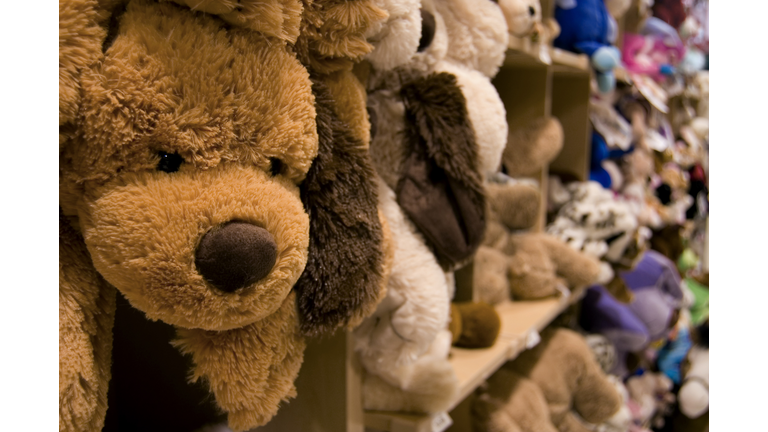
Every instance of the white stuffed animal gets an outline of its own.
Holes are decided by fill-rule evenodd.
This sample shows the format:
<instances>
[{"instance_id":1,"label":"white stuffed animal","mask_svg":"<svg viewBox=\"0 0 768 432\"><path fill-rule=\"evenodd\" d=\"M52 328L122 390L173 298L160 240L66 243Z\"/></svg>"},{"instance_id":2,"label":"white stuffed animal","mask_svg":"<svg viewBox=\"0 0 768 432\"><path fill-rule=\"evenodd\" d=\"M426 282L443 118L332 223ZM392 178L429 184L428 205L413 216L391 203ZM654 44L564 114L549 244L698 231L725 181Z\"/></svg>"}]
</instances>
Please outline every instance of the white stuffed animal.
<instances>
[{"instance_id":1,"label":"white stuffed animal","mask_svg":"<svg viewBox=\"0 0 768 432\"><path fill-rule=\"evenodd\" d=\"M537 23L541 22L542 18L541 4L539 0L499 0L499 5L503 11L507 23L509 28L509 33L518 37L524 37L530 35L534 30Z\"/></svg>"}]
</instances>

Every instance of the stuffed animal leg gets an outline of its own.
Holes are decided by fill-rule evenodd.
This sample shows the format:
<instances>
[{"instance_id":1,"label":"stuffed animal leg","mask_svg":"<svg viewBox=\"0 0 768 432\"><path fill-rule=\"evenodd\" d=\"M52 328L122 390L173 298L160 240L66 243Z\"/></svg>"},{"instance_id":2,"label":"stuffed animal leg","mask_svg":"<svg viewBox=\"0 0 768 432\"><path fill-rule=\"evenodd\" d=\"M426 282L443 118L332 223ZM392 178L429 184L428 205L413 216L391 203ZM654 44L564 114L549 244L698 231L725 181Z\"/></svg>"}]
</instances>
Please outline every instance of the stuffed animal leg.
<instances>
[{"instance_id":1,"label":"stuffed animal leg","mask_svg":"<svg viewBox=\"0 0 768 432\"><path fill-rule=\"evenodd\" d=\"M370 410L394 411L416 413L435 413L447 410L457 393L459 383L452 366L447 359L451 344L451 335L448 330L444 330L436 337L429 350L409 365L396 367L387 371L384 375L378 376L367 372L364 376L362 390L364 408Z\"/></svg>"},{"instance_id":2,"label":"stuffed animal leg","mask_svg":"<svg viewBox=\"0 0 768 432\"><path fill-rule=\"evenodd\" d=\"M541 389L549 406L552 422L561 432L586 432L590 430L582 421L595 425L604 422L620 410L622 404L621 397L612 383L607 379L582 336L570 330L562 328L551 328L542 332L542 341L533 348L522 353L509 367L537 383Z\"/></svg>"},{"instance_id":3,"label":"stuffed animal leg","mask_svg":"<svg viewBox=\"0 0 768 432\"><path fill-rule=\"evenodd\" d=\"M476 394L471 407L473 430L479 432L558 432L550 419L549 407L541 389L535 382L513 371L502 368L489 378Z\"/></svg>"}]
</instances>

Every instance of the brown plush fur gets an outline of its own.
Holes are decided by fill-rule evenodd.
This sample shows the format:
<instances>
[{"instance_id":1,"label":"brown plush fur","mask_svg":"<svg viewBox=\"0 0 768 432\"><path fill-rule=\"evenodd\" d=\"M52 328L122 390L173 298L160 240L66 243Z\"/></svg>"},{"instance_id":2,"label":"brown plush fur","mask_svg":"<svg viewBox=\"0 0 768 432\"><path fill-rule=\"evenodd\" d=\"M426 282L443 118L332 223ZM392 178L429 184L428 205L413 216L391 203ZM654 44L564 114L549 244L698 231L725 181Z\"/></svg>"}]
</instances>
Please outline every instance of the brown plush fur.
<instances>
[{"instance_id":1,"label":"brown plush fur","mask_svg":"<svg viewBox=\"0 0 768 432\"><path fill-rule=\"evenodd\" d=\"M195 364L191 377L192 382L202 379L207 382L215 396L217 404L228 413L228 425L237 432L267 423L276 414L280 402L296 396L296 390L293 383L298 374L303 358L305 342L298 330L298 322L294 293L290 293L278 310L267 319L236 329L220 332L211 332L198 329L178 329L179 340L175 344L183 353L192 355Z\"/></svg>"},{"instance_id":2,"label":"brown plush fur","mask_svg":"<svg viewBox=\"0 0 768 432\"><path fill-rule=\"evenodd\" d=\"M551 422L549 408L542 391L535 382L511 370L502 368L489 378L487 382L473 399L471 408L473 431L478 432L558 432Z\"/></svg>"},{"instance_id":3,"label":"brown plush fur","mask_svg":"<svg viewBox=\"0 0 768 432\"><path fill-rule=\"evenodd\" d=\"M517 299L537 299L558 294L557 285L563 278L568 288L574 288L587 285L595 281L600 271L599 261L571 248L557 238L544 233L528 233L511 236L502 251L509 256L509 273L510 287L513 297Z\"/></svg>"},{"instance_id":4,"label":"brown plush fur","mask_svg":"<svg viewBox=\"0 0 768 432\"><path fill-rule=\"evenodd\" d=\"M485 226L485 198L481 177L478 172L475 137L466 109L466 101L453 75L446 73L435 73L426 77L418 78L403 86L401 92L405 107L405 143L409 156L405 163L403 175L397 186L398 202L409 217L423 234L434 251L441 265L450 268L470 257L480 244Z\"/></svg>"},{"instance_id":5,"label":"brown plush fur","mask_svg":"<svg viewBox=\"0 0 768 432\"><path fill-rule=\"evenodd\" d=\"M493 218L498 220L504 224L507 228L512 230L521 229L530 229L536 224L539 214L539 210L541 195L537 188L523 184L517 184L507 185L492 183L487 183L485 187L489 203L491 207L491 211L488 216L489 220Z\"/></svg>"},{"instance_id":6,"label":"brown plush fur","mask_svg":"<svg viewBox=\"0 0 768 432\"><path fill-rule=\"evenodd\" d=\"M383 273L382 229L377 208L378 200L373 168L365 145L354 137L334 112L334 102L328 89L322 81L314 80L313 87L316 99L317 121L320 150L302 188L302 200L309 214L311 223L310 258L303 273L296 286L302 329L306 334L313 335L329 332L342 325L358 322L364 317L371 314L384 294Z\"/></svg>"},{"instance_id":7,"label":"brown plush fur","mask_svg":"<svg viewBox=\"0 0 768 432\"><path fill-rule=\"evenodd\" d=\"M334 101L334 111L338 118L342 122L348 127L351 134L355 139L361 142L367 150L370 144L371 130L371 125L368 119L366 104L366 93L365 88L359 80L351 71L343 70L323 76L322 79Z\"/></svg>"},{"instance_id":8,"label":"brown plush fur","mask_svg":"<svg viewBox=\"0 0 768 432\"><path fill-rule=\"evenodd\" d=\"M537 346L524 352L513 362L506 366L534 381L540 388L548 404L552 423L562 432L586 432L590 430L582 425L573 412L586 421L593 424L602 423L613 415L621 408L622 402L621 396L613 384L608 380L583 337L577 333L563 328L549 328L541 333L542 340Z\"/></svg>"},{"instance_id":9,"label":"brown plush fur","mask_svg":"<svg viewBox=\"0 0 768 432\"><path fill-rule=\"evenodd\" d=\"M305 304L320 304L333 314L308 332L319 332L358 320L373 309L381 293L386 262L380 244L383 239L366 142L365 120L364 99L345 112L320 116L340 125L320 126L324 142L322 159L312 165L319 148L315 101L308 72L285 41L295 38L302 8L294 0L244 1L213 0L205 2L133 0L112 20L85 0L71 0L60 6L61 26L73 25L71 39L68 28L60 32L60 46L69 47L61 67L67 75L59 119L70 122L64 130L60 155L60 204L66 221L72 221L83 238L60 234L60 266L67 282L60 283L60 420L66 429L87 430L103 421L103 396L110 373L89 372L108 362L110 337L94 339L95 333L109 327L114 304L100 298L114 298L114 288L92 281L99 273L149 318L180 326L178 346L195 360L193 379L208 382L219 406L229 414L230 427L238 431L265 424L276 412L279 402L295 393L292 383L299 369L304 346L296 303L301 293ZM231 293L221 292L196 270L195 257L199 240L210 230L234 220L264 228L275 243L277 262L265 278ZM325 37L347 32L352 39L366 29L366 16L345 31L344 6L327 0ZM303 272L310 247L310 221L306 213L312 214L312 237L318 237L310 254L315 271L322 266L323 291L291 290ZM313 190L323 180L322 206L333 203L333 218L302 201L299 188ZM348 79L341 77L335 95L346 105L357 96ZM179 155L179 170L159 171L160 152ZM104 0L100 11L111 9L115 0ZM335 265L328 264L331 256L346 259ZM337 247L324 248L331 235ZM88 21L84 24L70 18L80 16ZM188 3L201 9L191 12ZM339 269L347 274L337 280ZM85 352L90 340L92 353Z\"/></svg>"},{"instance_id":10,"label":"brown plush fur","mask_svg":"<svg viewBox=\"0 0 768 432\"><path fill-rule=\"evenodd\" d=\"M304 7L302 12L301 33L295 47L299 60L317 73L326 74L342 70L352 70L354 62L358 61L374 48L366 41L365 33L374 23L387 17L386 12L378 8L372 0L302 0Z\"/></svg>"},{"instance_id":11,"label":"brown plush fur","mask_svg":"<svg viewBox=\"0 0 768 432\"><path fill-rule=\"evenodd\" d=\"M106 19L106 13L97 0L71 0L59 2L59 111L60 147L68 137L68 133L77 115L80 98L80 75L82 70L96 62L101 53L102 41L106 35L106 29L99 25Z\"/></svg>"},{"instance_id":12,"label":"brown plush fur","mask_svg":"<svg viewBox=\"0 0 768 432\"><path fill-rule=\"evenodd\" d=\"M110 370L111 360L113 315L115 307L115 289L109 286L93 268L87 251L79 234L69 225L69 221L60 214L59 225L59 253L60 257L59 270L59 413L60 431L82 431L101 430L107 409L107 387L111 374Z\"/></svg>"},{"instance_id":13,"label":"brown plush fur","mask_svg":"<svg viewBox=\"0 0 768 432\"><path fill-rule=\"evenodd\" d=\"M451 320L450 327L453 345L464 348L486 348L492 346L498 337L501 325L500 317L494 308L488 304L483 302L461 302L457 303L451 303Z\"/></svg>"},{"instance_id":14,"label":"brown plush fur","mask_svg":"<svg viewBox=\"0 0 768 432\"><path fill-rule=\"evenodd\" d=\"M162 0L166 1L172 1L185 6L194 11L199 11L218 16L229 24L260 32L295 44L299 35L299 31L303 6L301 0L279 0L275 1L251 0Z\"/></svg>"},{"instance_id":15,"label":"brown plush fur","mask_svg":"<svg viewBox=\"0 0 768 432\"><path fill-rule=\"evenodd\" d=\"M485 302L493 305L505 302L511 300L511 295L509 287L508 268L508 257L500 251L489 246L481 245L478 249L473 260L473 277L472 281L473 291L473 300Z\"/></svg>"},{"instance_id":16,"label":"brown plush fur","mask_svg":"<svg viewBox=\"0 0 768 432\"><path fill-rule=\"evenodd\" d=\"M556 157L562 148L564 139L562 126L555 117L545 118L541 117L531 122L526 127L510 133L509 139L502 158L502 163L508 174L512 177L526 177L535 175L548 163Z\"/></svg>"}]
</instances>

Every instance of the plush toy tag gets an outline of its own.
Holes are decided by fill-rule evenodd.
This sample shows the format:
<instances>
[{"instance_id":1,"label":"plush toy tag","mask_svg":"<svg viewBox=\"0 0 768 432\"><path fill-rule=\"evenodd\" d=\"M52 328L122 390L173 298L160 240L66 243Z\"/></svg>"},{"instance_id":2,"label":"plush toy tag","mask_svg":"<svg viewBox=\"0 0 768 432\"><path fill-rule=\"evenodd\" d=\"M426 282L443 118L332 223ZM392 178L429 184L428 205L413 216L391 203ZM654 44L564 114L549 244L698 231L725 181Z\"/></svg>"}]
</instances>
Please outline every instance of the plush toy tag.
<instances>
[{"instance_id":1,"label":"plush toy tag","mask_svg":"<svg viewBox=\"0 0 768 432\"><path fill-rule=\"evenodd\" d=\"M568 299L571 295L571 293L569 289L565 286L563 284L557 283L555 287L561 294L563 299Z\"/></svg>"},{"instance_id":2,"label":"plush toy tag","mask_svg":"<svg viewBox=\"0 0 768 432\"><path fill-rule=\"evenodd\" d=\"M539 333L536 329L532 329L526 336L525 345L527 349L530 349L536 346L541 341L541 337Z\"/></svg>"},{"instance_id":3,"label":"plush toy tag","mask_svg":"<svg viewBox=\"0 0 768 432\"><path fill-rule=\"evenodd\" d=\"M451 417L449 416L447 412L442 412L433 415L431 421L431 432L443 432L453 424Z\"/></svg>"},{"instance_id":4,"label":"plush toy tag","mask_svg":"<svg viewBox=\"0 0 768 432\"><path fill-rule=\"evenodd\" d=\"M590 103L589 117L594 127L605 139L609 147L619 148L625 151L629 149L632 141L632 127L611 105L593 100Z\"/></svg>"}]
</instances>

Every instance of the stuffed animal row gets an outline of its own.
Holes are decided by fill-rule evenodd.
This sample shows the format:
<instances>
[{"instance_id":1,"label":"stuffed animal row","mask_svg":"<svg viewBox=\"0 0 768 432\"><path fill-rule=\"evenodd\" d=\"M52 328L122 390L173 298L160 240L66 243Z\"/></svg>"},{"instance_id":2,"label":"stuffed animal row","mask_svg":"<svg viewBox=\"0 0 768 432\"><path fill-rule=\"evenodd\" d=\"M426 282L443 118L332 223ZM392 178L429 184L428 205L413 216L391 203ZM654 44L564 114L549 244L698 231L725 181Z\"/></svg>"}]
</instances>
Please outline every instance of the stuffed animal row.
<instances>
[{"instance_id":1,"label":"stuffed animal row","mask_svg":"<svg viewBox=\"0 0 768 432\"><path fill-rule=\"evenodd\" d=\"M369 133L364 87L352 73L353 64L374 49L364 37L387 14L370 0L170 1L137 0L119 1L68 0L60 2L60 431L101 430L106 415L120 416L108 426L130 419L147 430L163 426L148 413L142 397L121 397L121 392L150 393L172 383L133 372L151 370L152 352L135 357L142 365L111 358L112 332L136 339L166 336L191 362L189 371L172 368L182 393L187 375L206 390L235 432L267 423L283 401L295 396L294 380L302 362L305 336L327 334L341 327L353 327L373 311L383 296L391 253L388 233L379 213L378 189L368 149ZM122 331L131 307L141 311L160 331ZM113 376L109 399L121 402L107 411L107 390Z\"/></svg>"},{"instance_id":2,"label":"stuffed animal row","mask_svg":"<svg viewBox=\"0 0 768 432\"><path fill-rule=\"evenodd\" d=\"M452 271L470 261L482 239L486 224L485 179L498 170L507 135L505 110L490 80L503 60L508 34L500 7L491 1L475 2L463 0L425 0L418 4L399 2L399 17L413 16L414 5L419 12L421 25L414 45L412 27L403 20L384 25L372 39L374 44L388 44L391 38L405 41L385 59L372 57L368 85L368 108L372 124L370 152L379 177L379 198L396 247L386 297L375 313L355 330L356 346L366 371L363 381L363 405L367 409L433 413L445 410L454 398L459 385L447 357L452 342L462 346L489 346L497 338L499 322L494 310L483 305L451 306L454 288ZM405 48L413 46L409 58Z\"/></svg>"}]
</instances>

